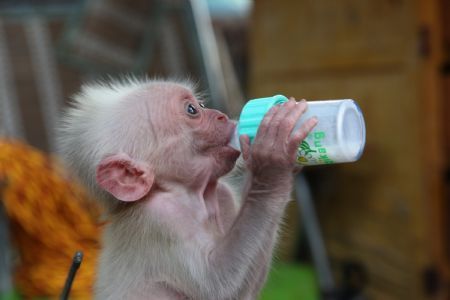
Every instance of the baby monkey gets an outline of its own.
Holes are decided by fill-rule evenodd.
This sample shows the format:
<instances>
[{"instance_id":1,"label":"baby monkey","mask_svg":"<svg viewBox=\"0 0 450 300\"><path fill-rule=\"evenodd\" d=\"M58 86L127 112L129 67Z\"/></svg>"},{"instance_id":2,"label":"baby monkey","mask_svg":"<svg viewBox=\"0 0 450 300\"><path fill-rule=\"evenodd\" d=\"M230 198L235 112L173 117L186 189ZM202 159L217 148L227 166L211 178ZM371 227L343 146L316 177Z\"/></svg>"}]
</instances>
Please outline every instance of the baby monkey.
<instances>
[{"instance_id":1,"label":"baby monkey","mask_svg":"<svg viewBox=\"0 0 450 300\"><path fill-rule=\"evenodd\" d=\"M310 119L300 128L293 133L295 123L308 107L305 101L297 102L293 99L281 105L273 107L264 118L252 144L247 136L240 136L242 160L239 152L228 146L236 124L221 112L204 106L188 83L140 79L125 80L84 85L79 93L73 97L73 105L65 112L60 130L59 140L62 153L66 161L105 206L109 221L105 231L95 292L97 299L188 299L197 300L256 299L266 279L283 212L290 199L297 147L317 123L315 118Z\"/></svg>"}]
</instances>

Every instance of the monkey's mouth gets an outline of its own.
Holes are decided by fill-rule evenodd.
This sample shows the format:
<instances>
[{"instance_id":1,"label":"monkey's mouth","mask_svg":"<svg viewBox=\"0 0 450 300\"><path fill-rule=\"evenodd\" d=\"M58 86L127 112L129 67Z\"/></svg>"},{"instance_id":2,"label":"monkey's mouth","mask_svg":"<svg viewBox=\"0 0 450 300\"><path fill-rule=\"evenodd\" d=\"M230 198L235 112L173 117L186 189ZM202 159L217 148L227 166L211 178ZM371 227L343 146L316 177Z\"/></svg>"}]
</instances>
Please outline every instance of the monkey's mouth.
<instances>
[{"instance_id":1,"label":"monkey's mouth","mask_svg":"<svg viewBox=\"0 0 450 300\"><path fill-rule=\"evenodd\" d=\"M230 125L227 131L227 138L225 142L224 146L226 146L230 147L230 144L235 137L235 131L237 126L237 122L233 121L230 121L229 123ZM240 142L238 141L237 141L238 143ZM232 146L231 148L233 148Z\"/></svg>"},{"instance_id":2,"label":"monkey's mouth","mask_svg":"<svg viewBox=\"0 0 450 300\"><path fill-rule=\"evenodd\" d=\"M240 154L240 150L236 149L236 145L232 145L237 143L237 145L239 145L239 141L238 137L235 136L235 130L237 126L236 122L231 121L230 124L227 135L227 138L225 143L223 146L226 151L225 152L229 153L230 157L232 157L234 161Z\"/></svg>"}]
</instances>

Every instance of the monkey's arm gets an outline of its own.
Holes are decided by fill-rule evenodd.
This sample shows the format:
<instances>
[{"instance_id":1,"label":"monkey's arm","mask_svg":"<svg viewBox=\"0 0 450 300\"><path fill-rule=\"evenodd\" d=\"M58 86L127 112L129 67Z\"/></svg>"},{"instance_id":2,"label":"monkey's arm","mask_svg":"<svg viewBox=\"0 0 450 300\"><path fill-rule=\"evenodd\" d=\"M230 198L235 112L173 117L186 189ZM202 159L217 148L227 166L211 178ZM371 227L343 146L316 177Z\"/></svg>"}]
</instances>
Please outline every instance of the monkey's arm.
<instances>
[{"instance_id":1,"label":"monkey's arm","mask_svg":"<svg viewBox=\"0 0 450 300\"><path fill-rule=\"evenodd\" d=\"M267 279L268 274L270 270L272 259L273 251L278 239L279 224L273 233L272 236L268 236L264 242L263 250L262 248L253 262L251 269L247 275L247 285L244 285L239 292L239 295L237 299L257 299L263 286Z\"/></svg>"},{"instance_id":2,"label":"monkey's arm","mask_svg":"<svg viewBox=\"0 0 450 300\"><path fill-rule=\"evenodd\" d=\"M257 295L265 279L269 266L278 226L289 198L290 191L292 186L292 177L289 173L269 182L263 182L253 176L249 180L245 201L236 220L224 238L218 242L209 255L208 266L212 269L207 274L213 274L210 278L219 298L226 298L235 296L239 294L243 296L251 294Z\"/></svg>"},{"instance_id":3,"label":"monkey's arm","mask_svg":"<svg viewBox=\"0 0 450 300\"><path fill-rule=\"evenodd\" d=\"M233 200L236 208L240 209L243 203L244 191L248 176L249 176L249 171L246 166L242 156L242 154L238 159L232 171L222 178L220 181L225 184L233 196Z\"/></svg>"},{"instance_id":4,"label":"monkey's arm","mask_svg":"<svg viewBox=\"0 0 450 300\"><path fill-rule=\"evenodd\" d=\"M237 299L256 299L267 278L267 275L270 269L272 259L273 249L278 239L279 224L276 224L274 229L271 234L264 237L263 245L254 259L253 258L245 276L245 283L240 288ZM245 165L245 161L240 156L235 166L231 172L222 180L227 185L234 195L235 203L236 207L241 207L243 202L243 195L246 182L249 175L249 171Z\"/></svg>"},{"instance_id":5,"label":"monkey's arm","mask_svg":"<svg viewBox=\"0 0 450 300\"><path fill-rule=\"evenodd\" d=\"M259 250L254 259L251 260L251 264L249 267L245 276L245 284L242 285L239 290L236 299L256 299L265 282L266 282L268 272L269 272L272 259L273 250L278 238L279 224L275 224L274 228L270 235L265 236L262 242L263 246ZM245 185L248 177L250 174L241 155L236 164L235 168L223 179L224 182L235 195L235 198L238 203L237 207L242 207Z\"/></svg>"}]
</instances>

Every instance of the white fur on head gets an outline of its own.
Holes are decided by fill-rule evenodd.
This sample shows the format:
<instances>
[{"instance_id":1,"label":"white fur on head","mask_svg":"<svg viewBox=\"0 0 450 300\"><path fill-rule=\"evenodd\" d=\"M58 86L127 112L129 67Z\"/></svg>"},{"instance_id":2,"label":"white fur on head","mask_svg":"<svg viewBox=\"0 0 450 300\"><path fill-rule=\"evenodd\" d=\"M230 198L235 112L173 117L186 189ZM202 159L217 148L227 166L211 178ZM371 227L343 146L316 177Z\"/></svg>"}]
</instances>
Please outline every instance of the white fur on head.
<instances>
[{"instance_id":1,"label":"white fur on head","mask_svg":"<svg viewBox=\"0 0 450 300\"><path fill-rule=\"evenodd\" d=\"M95 194L105 196L95 183L95 170L97 165L106 155L124 152L136 159L141 159L137 143L154 150L153 141L146 132L140 132L136 128L136 117L127 115L124 111L124 101L134 94L153 85L170 84L176 84L192 90L193 86L188 82L170 82L159 80L139 79L135 77L126 77L118 80L104 81L99 81L82 85L80 92L72 97L72 106L64 112L58 132L58 140L59 152L68 165Z\"/></svg>"}]
</instances>

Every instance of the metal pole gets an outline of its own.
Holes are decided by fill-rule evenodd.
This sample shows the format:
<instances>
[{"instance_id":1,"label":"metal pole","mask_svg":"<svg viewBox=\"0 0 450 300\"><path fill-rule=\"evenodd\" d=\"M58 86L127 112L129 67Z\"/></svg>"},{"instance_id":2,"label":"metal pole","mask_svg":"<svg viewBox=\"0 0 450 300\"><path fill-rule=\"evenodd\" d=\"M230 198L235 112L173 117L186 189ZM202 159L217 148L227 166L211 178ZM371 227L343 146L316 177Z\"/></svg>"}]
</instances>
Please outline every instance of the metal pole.
<instances>
[{"instance_id":1,"label":"metal pole","mask_svg":"<svg viewBox=\"0 0 450 300\"><path fill-rule=\"evenodd\" d=\"M298 174L295 179L295 187L296 199L298 203L301 218L309 244L313 261L318 277L320 289L324 296L327 298L333 295L336 290L335 283L328 260L326 250L315 211L312 195L307 181L303 174Z\"/></svg>"}]
</instances>

